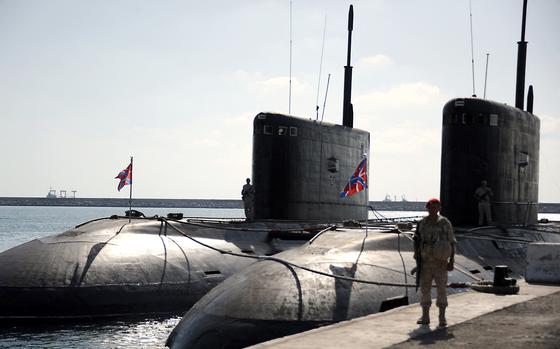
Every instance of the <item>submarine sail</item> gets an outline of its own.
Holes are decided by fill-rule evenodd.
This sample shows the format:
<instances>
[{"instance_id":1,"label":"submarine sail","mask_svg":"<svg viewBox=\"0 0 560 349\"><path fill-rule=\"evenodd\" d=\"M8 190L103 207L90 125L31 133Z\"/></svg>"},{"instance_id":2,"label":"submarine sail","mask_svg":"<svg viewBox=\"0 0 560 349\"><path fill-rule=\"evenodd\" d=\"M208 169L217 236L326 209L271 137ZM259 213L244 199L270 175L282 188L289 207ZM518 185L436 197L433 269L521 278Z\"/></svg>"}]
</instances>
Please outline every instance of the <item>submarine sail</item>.
<instances>
[{"instance_id":1,"label":"submarine sail","mask_svg":"<svg viewBox=\"0 0 560 349\"><path fill-rule=\"evenodd\" d=\"M442 202L442 214L449 218L454 224L465 225L474 225L478 224L477 203L474 193L483 180L493 189L492 206L492 223L503 224L532 224L537 223L538 203L540 120L533 113L533 91L529 89L528 111L523 111L526 48L525 35L525 22L527 1L524 0L523 10L522 35L519 45L516 91L516 108L489 100L474 98L460 98L449 101L443 108L442 143L440 195Z\"/></svg>"},{"instance_id":2,"label":"submarine sail","mask_svg":"<svg viewBox=\"0 0 560 349\"><path fill-rule=\"evenodd\" d=\"M443 110L441 177L441 187L442 213L457 225L476 225L478 221L477 204L474 192L484 179L493 191L492 204L492 221L504 224L533 224L537 222L538 205L539 139L540 121L536 116L524 111L492 101L470 98L461 98L448 101Z\"/></svg>"},{"instance_id":3,"label":"submarine sail","mask_svg":"<svg viewBox=\"0 0 560 349\"><path fill-rule=\"evenodd\" d=\"M253 133L253 156L252 173L255 190L255 219L262 219L341 221L346 220L361 220L367 218L368 189L350 197L341 198L339 193L348 181L348 177L369 150L370 136L368 132L353 128L353 110L351 101L352 69L350 64L351 52L351 36L353 28L353 6L350 5L348 16L348 44L344 83L343 116L342 125L303 119L291 116L271 113L260 113L254 118Z\"/></svg>"},{"instance_id":4,"label":"submarine sail","mask_svg":"<svg viewBox=\"0 0 560 349\"><path fill-rule=\"evenodd\" d=\"M262 219L341 221L355 219L365 219L367 212L366 202L368 198L365 190L351 197L341 198L339 194L347 182L348 178L369 148L369 133L358 129L312 120L308 120L280 114L260 113L254 118L253 147L253 181L255 189L255 219Z\"/></svg>"}]
</instances>

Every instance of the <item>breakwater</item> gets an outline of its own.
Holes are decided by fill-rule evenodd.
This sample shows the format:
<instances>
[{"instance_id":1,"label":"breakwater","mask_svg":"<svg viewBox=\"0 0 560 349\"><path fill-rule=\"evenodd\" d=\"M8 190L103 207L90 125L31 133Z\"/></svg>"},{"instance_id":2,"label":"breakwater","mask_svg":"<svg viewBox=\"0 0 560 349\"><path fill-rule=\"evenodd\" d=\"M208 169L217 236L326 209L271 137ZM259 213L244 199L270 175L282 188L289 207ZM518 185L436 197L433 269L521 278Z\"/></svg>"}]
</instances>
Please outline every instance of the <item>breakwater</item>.
<instances>
[{"instance_id":1,"label":"breakwater","mask_svg":"<svg viewBox=\"0 0 560 349\"><path fill-rule=\"evenodd\" d=\"M26 197L0 197L0 206L65 206L88 207L129 207L129 200L120 198L48 198ZM143 198L134 198L132 201L132 207L167 208L243 208L242 200L214 199L165 199Z\"/></svg>"},{"instance_id":2,"label":"breakwater","mask_svg":"<svg viewBox=\"0 0 560 349\"><path fill-rule=\"evenodd\" d=\"M34 197L0 197L0 206L66 206L89 207L129 207L128 199L118 198L56 198ZM238 209L243 208L242 201L233 199L167 199L145 198L133 198L133 207L168 208L225 208ZM370 201L370 205L376 210L381 211L423 211L425 203L413 201ZM560 213L560 203L539 203L539 213Z\"/></svg>"}]
</instances>

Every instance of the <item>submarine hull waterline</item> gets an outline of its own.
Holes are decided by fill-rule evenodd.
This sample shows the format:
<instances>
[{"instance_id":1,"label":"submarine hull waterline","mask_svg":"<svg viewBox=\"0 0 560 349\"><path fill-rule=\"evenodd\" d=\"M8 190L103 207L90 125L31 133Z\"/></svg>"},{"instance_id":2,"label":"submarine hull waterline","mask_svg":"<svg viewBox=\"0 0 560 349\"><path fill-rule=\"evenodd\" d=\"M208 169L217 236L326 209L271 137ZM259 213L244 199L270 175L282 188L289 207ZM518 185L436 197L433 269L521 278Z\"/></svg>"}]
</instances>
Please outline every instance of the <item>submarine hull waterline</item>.
<instances>
[{"instance_id":1,"label":"submarine hull waterline","mask_svg":"<svg viewBox=\"0 0 560 349\"><path fill-rule=\"evenodd\" d=\"M169 225L188 233L190 237L216 248L236 253L253 254L272 254L302 243L312 235L303 232L295 239L286 240L271 235L271 231L282 228L277 224L253 224L253 230L243 229L243 225L237 224L235 228L204 226L152 219L124 218L106 218L87 223L60 234L34 240L0 253L0 319L27 319L86 318L148 314L181 314L206 293L230 275L253 262L254 260L223 254L207 248L180 234ZM303 226L300 222L283 226L293 230Z\"/></svg>"}]
</instances>

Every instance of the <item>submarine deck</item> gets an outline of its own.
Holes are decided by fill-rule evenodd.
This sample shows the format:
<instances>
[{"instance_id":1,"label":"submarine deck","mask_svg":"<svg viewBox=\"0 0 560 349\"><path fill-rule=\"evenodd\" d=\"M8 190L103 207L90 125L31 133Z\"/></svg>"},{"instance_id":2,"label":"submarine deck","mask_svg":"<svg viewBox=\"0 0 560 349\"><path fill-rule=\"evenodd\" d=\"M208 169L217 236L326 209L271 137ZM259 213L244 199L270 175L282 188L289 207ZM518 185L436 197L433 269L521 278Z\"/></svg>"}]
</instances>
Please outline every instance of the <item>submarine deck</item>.
<instances>
[{"instance_id":1,"label":"submarine deck","mask_svg":"<svg viewBox=\"0 0 560 349\"><path fill-rule=\"evenodd\" d=\"M485 347L505 344L512 348L536 347L541 348L552 348L557 346L560 335L560 285L539 285L520 282L520 293L513 295L497 295L473 291L450 295L447 313L448 328L437 329L437 307L431 306L431 314L432 323L430 327L417 325L416 320L421 313L420 304L415 304L347 321L258 344L250 347L252 349L316 348L327 349L338 349L349 346L353 348L400 348L433 347L437 348L462 347Z\"/></svg>"}]
</instances>

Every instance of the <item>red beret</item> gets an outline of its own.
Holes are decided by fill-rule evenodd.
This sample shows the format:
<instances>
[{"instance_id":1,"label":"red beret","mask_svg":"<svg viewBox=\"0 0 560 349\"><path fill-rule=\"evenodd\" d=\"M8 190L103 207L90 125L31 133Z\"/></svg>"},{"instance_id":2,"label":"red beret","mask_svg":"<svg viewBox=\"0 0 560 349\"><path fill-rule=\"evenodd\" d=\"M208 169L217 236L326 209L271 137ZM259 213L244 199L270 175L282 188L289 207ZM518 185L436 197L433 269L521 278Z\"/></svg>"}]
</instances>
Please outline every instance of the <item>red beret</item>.
<instances>
[{"instance_id":1,"label":"red beret","mask_svg":"<svg viewBox=\"0 0 560 349\"><path fill-rule=\"evenodd\" d=\"M439 199L435 198L431 198L433 199L428 200L427 204L426 202L426 207L428 207L434 204L440 205L441 204Z\"/></svg>"}]
</instances>

